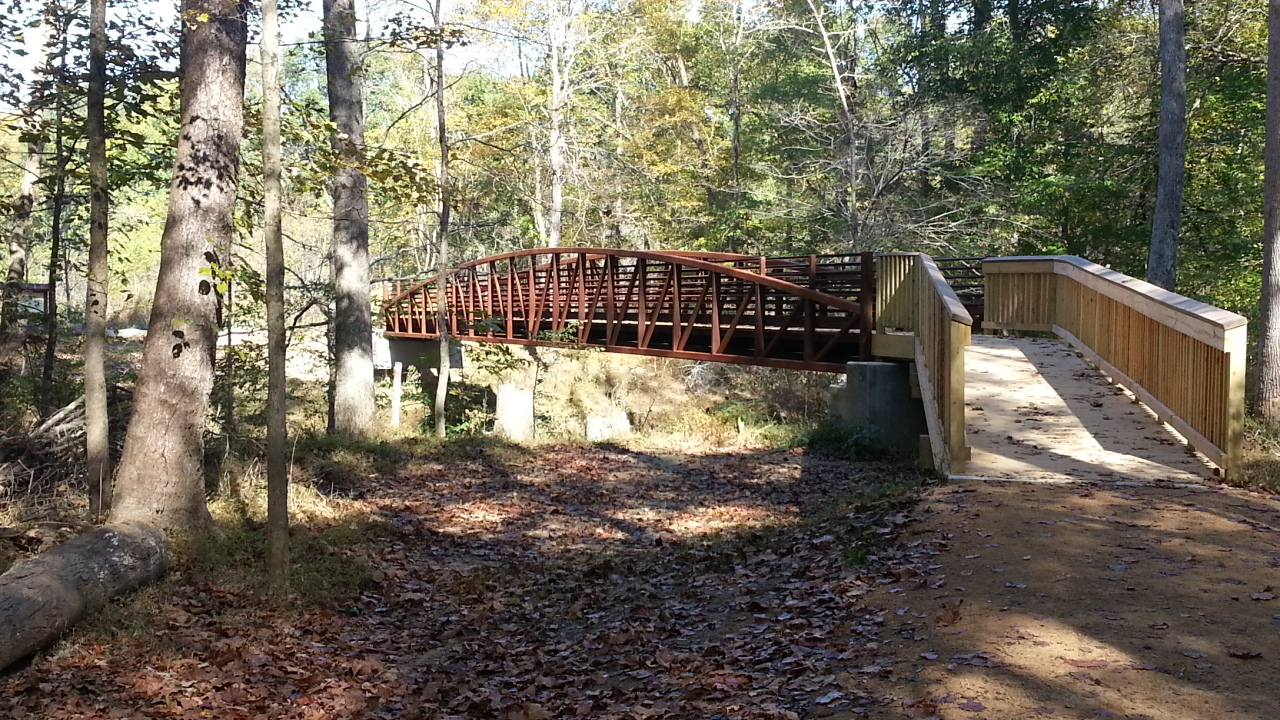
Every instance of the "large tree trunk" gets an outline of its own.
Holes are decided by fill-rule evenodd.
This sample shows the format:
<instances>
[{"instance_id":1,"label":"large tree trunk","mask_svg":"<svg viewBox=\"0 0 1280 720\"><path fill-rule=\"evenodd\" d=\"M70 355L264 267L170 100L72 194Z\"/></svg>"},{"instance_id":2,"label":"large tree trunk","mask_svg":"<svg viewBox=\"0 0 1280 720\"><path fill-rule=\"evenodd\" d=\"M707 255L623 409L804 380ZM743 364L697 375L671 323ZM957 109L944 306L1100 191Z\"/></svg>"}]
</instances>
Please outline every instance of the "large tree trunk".
<instances>
[{"instance_id":1,"label":"large tree trunk","mask_svg":"<svg viewBox=\"0 0 1280 720\"><path fill-rule=\"evenodd\" d=\"M0 329L8 327L16 313L16 303L19 287L26 279L31 230L31 218L35 202L40 165L45 147L41 142L29 144L18 195L14 206L13 223L10 231L5 283L0 301Z\"/></svg>"},{"instance_id":2,"label":"large tree trunk","mask_svg":"<svg viewBox=\"0 0 1280 720\"><path fill-rule=\"evenodd\" d=\"M334 341L334 375L332 428L339 434L361 437L371 430L374 412L374 391L371 306L369 281L367 180L359 169L364 143L363 73L356 36L355 0L324 0L323 5L329 113L339 133L333 138L334 148L341 161L332 186L333 208L332 275L334 291L333 337Z\"/></svg>"},{"instance_id":3,"label":"large tree trunk","mask_svg":"<svg viewBox=\"0 0 1280 720\"><path fill-rule=\"evenodd\" d=\"M0 670L55 641L64 631L111 598L157 580L166 569L165 538L154 526L138 524L117 524L97 528L11 568L0 577Z\"/></svg>"},{"instance_id":4,"label":"large tree trunk","mask_svg":"<svg viewBox=\"0 0 1280 720\"><path fill-rule=\"evenodd\" d=\"M117 478L111 519L116 522L148 522L169 530L198 533L210 526L203 481L204 431L209 404L219 312L219 259L215 249L228 246L235 233L233 221L243 120L243 95L246 57L247 7L241 0L184 0L180 129L165 229L161 241L161 262L131 421Z\"/></svg>"},{"instance_id":5,"label":"large tree trunk","mask_svg":"<svg viewBox=\"0 0 1280 720\"><path fill-rule=\"evenodd\" d=\"M282 162L280 104L278 9L277 0L264 0L262 4L262 42L261 47L263 98L262 122L263 132L264 213L263 226L266 263L266 301L268 340L267 461L267 564L269 580L274 593L286 592L289 585L289 549L288 484L284 294L284 255L282 239L282 199L281 178Z\"/></svg>"},{"instance_id":6,"label":"large tree trunk","mask_svg":"<svg viewBox=\"0 0 1280 720\"><path fill-rule=\"evenodd\" d=\"M435 436L444 438L446 434L446 420L445 416L450 372L449 327L445 319L447 315L447 297L449 262L448 236L451 216L450 159L450 145L447 133L447 114L446 89L444 67L444 44L443 39L437 44L433 69L436 98L437 137L439 148L439 161L437 177L440 204L437 237L437 270L439 294L437 310L440 330L437 384L434 407L435 421ZM436 0L433 12L434 23L437 30L442 32L442 0Z\"/></svg>"},{"instance_id":7,"label":"large tree trunk","mask_svg":"<svg viewBox=\"0 0 1280 720\"><path fill-rule=\"evenodd\" d=\"M1263 231L1264 259L1262 271L1261 321L1258 351L1257 373L1253 389L1256 409L1270 422L1280 422L1280 0L1270 0L1268 16L1268 52L1264 198L1264 227Z\"/></svg>"},{"instance_id":8,"label":"large tree trunk","mask_svg":"<svg viewBox=\"0 0 1280 720\"><path fill-rule=\"evenodd\" d=\"M1160 36L1161 94L1158 140L1158 164L1157 191L1147 267L1147 281L1172 291L1176 285L1178 243L1180 234L1185 174L1186 116L1186 57L1183 0L1160 0L1159 32Z\"/></svg>"},{"instance_id":9,"label":"large tree trunk","mask_svg":"<svg viewBox=\"0 0 1280 720\"><path fill-rule=\"evenodd\" d=\"M108 185L105 118L106 34L106 0L92 0L90 15L90 63L87 94L86 131L89 160L90 194L89 260L86 285L85 336L83 344L84 388L86 415L86 464L90 511L94 517L101 517L111 505L111 474L108 436L109 430L105 368L105 337L108 307L108 257L107 234L108 212Z\"/></svg>"}]
</instances>

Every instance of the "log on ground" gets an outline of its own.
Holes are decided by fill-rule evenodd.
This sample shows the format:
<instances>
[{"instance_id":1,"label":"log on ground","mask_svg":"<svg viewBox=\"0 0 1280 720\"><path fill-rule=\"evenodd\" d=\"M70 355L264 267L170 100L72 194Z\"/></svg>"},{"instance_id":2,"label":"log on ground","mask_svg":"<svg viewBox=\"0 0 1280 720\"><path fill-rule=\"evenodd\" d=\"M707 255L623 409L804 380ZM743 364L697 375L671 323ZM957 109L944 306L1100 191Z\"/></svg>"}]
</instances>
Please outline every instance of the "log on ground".
<instances>
[{"instance_id":1,"label":"log on ground","mask_svg":"<svg viewBox=\"0 0 1280 720\"><path fill-rule=\"evenodd\" d=\"M94 529L13 567L0 576L0 670L57 640L64 631L113 597L129 592L158 579L166 570L167 560L164 534L154 527L140 524L115 524Z\"/></svg>"}]
</instances>

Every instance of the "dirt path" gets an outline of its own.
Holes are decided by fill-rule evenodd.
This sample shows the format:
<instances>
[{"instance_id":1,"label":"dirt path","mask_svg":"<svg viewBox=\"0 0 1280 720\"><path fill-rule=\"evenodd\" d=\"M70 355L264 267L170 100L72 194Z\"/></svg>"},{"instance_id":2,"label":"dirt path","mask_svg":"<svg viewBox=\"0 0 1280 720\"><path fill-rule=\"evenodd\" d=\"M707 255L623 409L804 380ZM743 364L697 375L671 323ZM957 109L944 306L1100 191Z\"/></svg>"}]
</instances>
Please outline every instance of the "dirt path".
<instances>
[{"instance_id":1,"label":"dirt path","mask_svg":"<svg viewBox=\"0 0 1280 720\"><path fill-rule=\"evenodd\" d=\"M377 569L362 591L329 608L278 608L226 580L185 569L161 592L126 616L133 632L83 633L0 680L0 719L125 718L496 720L695 718L699 719L1130 717L1271 719L1280 702L1272 671L1280 652L1271 589L1279 563L1280 504L1253 496L1223 492L988 484L934 488L922 506L902 498L914 476L891 466L861 465L787 452L735 452L674 455L562 445L531 451L480 448L463 456L411 458L355 489L362 511L382 519L382 530L366 544L331 548L335 554L360 554Z\"/></svg>"},{"instance_id":2,"label":"dirt path","mask_svg":"<svg viewBox=\"0 0 1280 720\"><path fill-rule=\"evenodd\" d=\"M879 693L898 698L879 709L877 717L943 718L1155 718L1160 720L1269 719L1280 717L1280 601L1280 502L1236 491L973 483L934 489L925 506L931 515L912 528L924 542L948 544L927 576L872 595L872 600L892 607L887 635L895 636L894 651L872 683Z\"/></svg>"}]
</instances>

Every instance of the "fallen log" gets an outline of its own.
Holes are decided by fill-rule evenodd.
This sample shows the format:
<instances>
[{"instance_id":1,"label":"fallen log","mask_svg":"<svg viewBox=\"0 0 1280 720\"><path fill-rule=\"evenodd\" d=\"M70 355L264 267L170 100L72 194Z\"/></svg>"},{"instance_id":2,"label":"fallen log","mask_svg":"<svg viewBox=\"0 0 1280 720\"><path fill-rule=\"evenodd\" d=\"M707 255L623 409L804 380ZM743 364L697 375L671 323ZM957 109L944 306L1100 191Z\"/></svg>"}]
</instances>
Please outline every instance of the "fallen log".
<instances>
[{"instance_id":1,"label":"fallen log","mask_svg":"<svg viewBox=\"0 0 1280 720\"><path fill-rule=\"evenodd\" d=\"M115 597L157 580L165 571L167 563L164 534L152 526L137 524L116 524L96 528L12 567L0 577L0 670L53 642L88 613Z\"/></svg>"}]
</instances>

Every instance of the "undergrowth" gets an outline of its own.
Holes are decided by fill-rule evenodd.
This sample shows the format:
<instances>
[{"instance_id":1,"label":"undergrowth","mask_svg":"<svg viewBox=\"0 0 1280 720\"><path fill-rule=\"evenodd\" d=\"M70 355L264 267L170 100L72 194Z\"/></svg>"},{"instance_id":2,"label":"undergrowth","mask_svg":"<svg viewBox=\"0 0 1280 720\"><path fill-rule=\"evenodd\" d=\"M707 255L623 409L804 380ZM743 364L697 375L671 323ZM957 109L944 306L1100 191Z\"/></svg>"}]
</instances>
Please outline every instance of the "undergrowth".
<instances>
[{"instance_id":1,"label":"undergrowth","mask_svg":"<svg viewBox=\"0 0 1280 720\"><path fill-rule=\"evenodd\" d=\"M1234 483L1249 489L1272 493L1280 493L1280 425L1268 423L1255 416L1246 416L1244 450L1244 455L1241 466Z\"/></svg>"}]
</instances>

